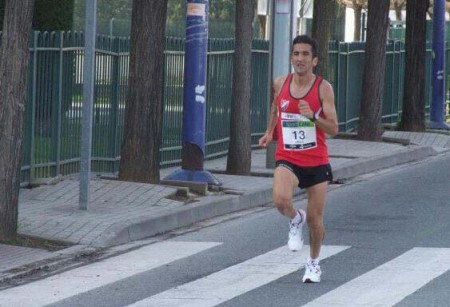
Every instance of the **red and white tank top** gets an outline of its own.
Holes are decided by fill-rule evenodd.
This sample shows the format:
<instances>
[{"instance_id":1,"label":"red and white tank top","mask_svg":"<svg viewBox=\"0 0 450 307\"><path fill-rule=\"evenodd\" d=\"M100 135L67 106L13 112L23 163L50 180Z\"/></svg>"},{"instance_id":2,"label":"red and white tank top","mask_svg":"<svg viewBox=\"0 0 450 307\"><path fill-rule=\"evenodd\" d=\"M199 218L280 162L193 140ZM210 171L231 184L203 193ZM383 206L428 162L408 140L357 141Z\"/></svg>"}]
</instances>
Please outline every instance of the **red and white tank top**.
<instances>
[{"instance_id":1,"label":"red and white tank top","mask_svg":"<svg viewBox=\"0 0 450 307\"><path fill-rule=\"evenodd\" d=\"M319 88L322 78L317 76L312 86L308 92L304 97L293 97L290 92L290 85L294 74L289 74L276 100L277 112L277 119L276 136L278 140L275 156L275 160L285 160L301 167L310 167L328 164L329 162L328 151L325 139L325 133L314 124L311 120L300 114L298 103L300 99L304 100L308 102L314 114L319 112L319 116L325 118L321 108L321 103L319 93Z\"/></svg>"}]
</instances>

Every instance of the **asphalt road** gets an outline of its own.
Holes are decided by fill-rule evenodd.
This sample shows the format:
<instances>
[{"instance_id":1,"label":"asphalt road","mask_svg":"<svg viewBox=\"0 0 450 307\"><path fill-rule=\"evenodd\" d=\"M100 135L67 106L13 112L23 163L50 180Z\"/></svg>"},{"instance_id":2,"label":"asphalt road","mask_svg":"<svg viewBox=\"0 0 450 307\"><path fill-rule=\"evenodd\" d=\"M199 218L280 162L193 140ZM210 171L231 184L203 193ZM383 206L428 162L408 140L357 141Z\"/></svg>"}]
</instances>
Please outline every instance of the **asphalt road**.
<instances>
[{"instance_id":1,"label":"asphalt road","mask_svg":"<svg viewBox=\"0 0 450 307\"><path fill-rule=\"evenodd\" d=\"M171 238L133 251L38 281L0 292L0 306L90 306L304 306L450 306L450 220L450 152L424 161L397 167L357 178L343 185L332 187L328 198L325 222L327 233L322 254L322 282L318 284L302 284L303 265L308 251L308 246L298 253L288 252L286 245L288 226L286 220L270 207L256 209L221 218L173 233ZM298 208L305 208L305 199L299 199L295 203Z\"/></svg>"}]
</instances>

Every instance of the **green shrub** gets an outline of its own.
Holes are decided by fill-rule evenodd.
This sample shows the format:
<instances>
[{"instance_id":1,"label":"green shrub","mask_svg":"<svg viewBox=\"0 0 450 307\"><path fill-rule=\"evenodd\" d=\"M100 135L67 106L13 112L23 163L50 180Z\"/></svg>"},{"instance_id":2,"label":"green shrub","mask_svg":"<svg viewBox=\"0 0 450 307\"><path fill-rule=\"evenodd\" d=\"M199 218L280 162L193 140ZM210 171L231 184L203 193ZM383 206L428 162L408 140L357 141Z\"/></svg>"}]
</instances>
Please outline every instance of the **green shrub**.
<instances>
[{"instance_id":1,"label":"green shrub","mask_svg":"<svg viewBox=\"0 0 450 307\"><path fill-rule=\"evenodd\" d=\"M36 6L33 21L33 29L43 31L59 31L57 30L67 31L72 29L73 22L74 0L36 0ZM0 30L3 26L4 12L5 0L0 0Z\"/></svg>"}]
</instances>

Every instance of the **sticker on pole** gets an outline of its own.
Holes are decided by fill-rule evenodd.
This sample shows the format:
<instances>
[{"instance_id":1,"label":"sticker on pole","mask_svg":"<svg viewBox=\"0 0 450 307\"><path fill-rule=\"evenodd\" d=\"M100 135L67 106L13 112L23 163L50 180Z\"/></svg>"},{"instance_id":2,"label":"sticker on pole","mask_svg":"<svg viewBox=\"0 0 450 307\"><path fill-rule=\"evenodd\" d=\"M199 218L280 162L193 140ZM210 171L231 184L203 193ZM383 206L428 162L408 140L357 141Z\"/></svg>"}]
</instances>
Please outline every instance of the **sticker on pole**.
<instances>
[{"instance_id":1,"label":"sticker on pole","mask_svg":"<svg viewBox=\"0 0 450 307\"><path fill-rule=\"evenodd\" d=\"M195 91L196 95L195 98L196 102L204 104L206 101L205 97L204 96L206 87L204 86L206 85L198 85L195 87Z\"/></svg>"},{"instance_id":2,"label":"sticker on pole","mask_svg":"<svg viewBox=\"0 0 450 307\"><path fill-rule=\"evenodd\" d=\"M187 16L198 16L203 18L204 20L206 13L206 5L203 3L188 3L187 6Z\"/></svg>"}]
</instances>

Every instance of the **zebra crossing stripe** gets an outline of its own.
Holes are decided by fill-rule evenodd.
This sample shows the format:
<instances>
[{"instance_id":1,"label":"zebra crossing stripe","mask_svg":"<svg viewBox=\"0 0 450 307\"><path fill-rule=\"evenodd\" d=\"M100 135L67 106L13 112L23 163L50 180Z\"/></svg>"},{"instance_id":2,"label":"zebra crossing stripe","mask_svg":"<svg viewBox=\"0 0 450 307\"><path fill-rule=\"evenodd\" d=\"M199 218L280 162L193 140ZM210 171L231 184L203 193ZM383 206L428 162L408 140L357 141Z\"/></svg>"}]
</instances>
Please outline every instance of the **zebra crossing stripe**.
<instances>
[{"instance_id":1,"label":"zebra crossing stripe","mask_svg":"<svg viewBox=\"0 0 450 307\"><path fill-rule=\"evenodd\" d=\"M279 248L205 277L166 291L129 305L134 307L143 306L147 307L152 306L164 307L191 306L200 307L215 306L247 292L262 286L293 272L297 271L304 264L309 252L309 247L305 246L300 252L293 253L285 246ZM321 259L329 257L343 251L350 247L344 246L323 246L321 250Z\"/></svg>"},{"instance_id":2,"label":"zebra crossing stripe","mask_svg":"<svg viewBox=\"0 0 450 307\"><path fill-rule=\"evenodd\" d=\"M165 241L143 247L133 251L98 262L56 275L45 279L21 286L4 290L0 294L0 306L41 306L51 304L67 298L120 280L158 267L183 258L188 257L221 244L216 242L195 242Z\"/></svg>"},{"instance_id":3,"label":"zebra crossing stripe","mask_svg":"<svg viewBox=\"0 0 450 307\"><path fill-rule=\"evenodd\" d=\"M303 307L345 306L349 307L364 306L368 307L377 306L390 306L394 305L432 280L450 269L450 248L413 248L413 249L363 275L362 275L310 302Z\"/></svg>"}]
</instances>

